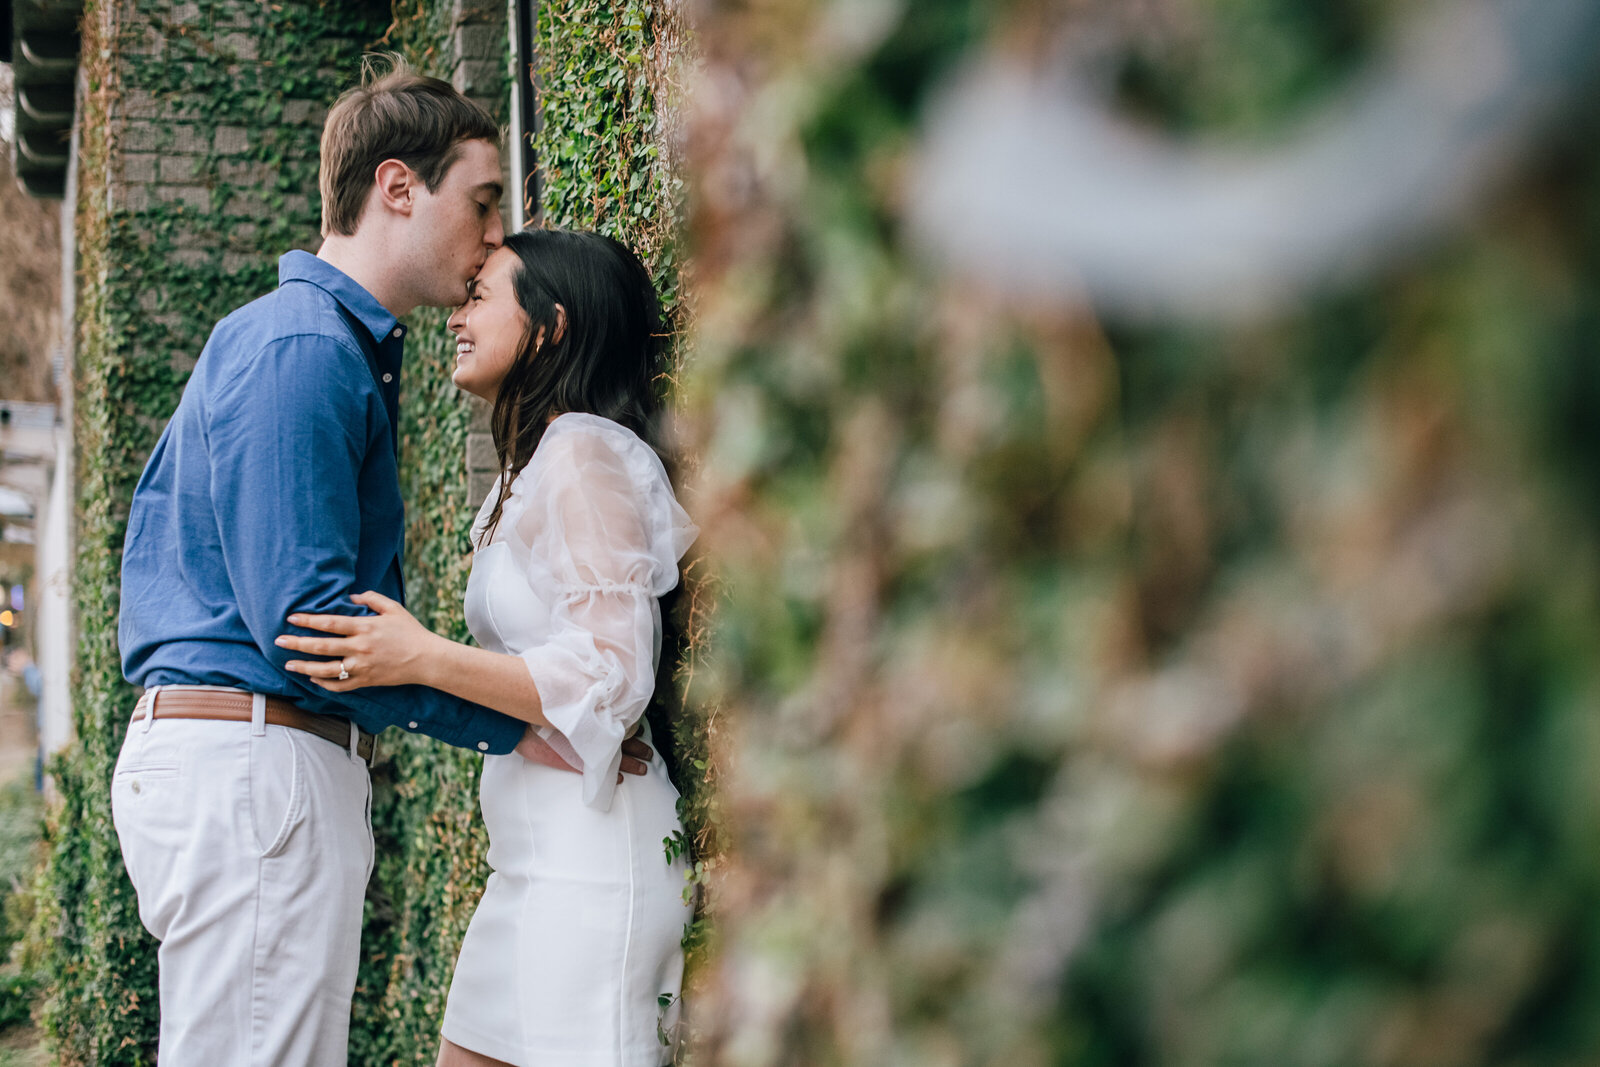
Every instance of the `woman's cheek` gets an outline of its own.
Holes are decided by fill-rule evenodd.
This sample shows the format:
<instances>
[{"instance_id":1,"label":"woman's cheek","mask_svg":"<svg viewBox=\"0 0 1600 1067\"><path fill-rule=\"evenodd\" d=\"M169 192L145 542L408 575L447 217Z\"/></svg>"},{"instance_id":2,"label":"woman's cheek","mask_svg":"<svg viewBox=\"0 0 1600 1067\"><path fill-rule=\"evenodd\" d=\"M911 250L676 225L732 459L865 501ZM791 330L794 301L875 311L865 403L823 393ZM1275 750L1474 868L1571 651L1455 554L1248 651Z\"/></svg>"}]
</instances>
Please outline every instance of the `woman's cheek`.
<instances>
[{"instance_id":1,"label":"woman's cheek","mask_svg":"<svg viewBox=\"0 0 1600 1067\"><path fill-rule=\"evenodd\" d=\"M501 352L497 351L487 357L482 368L482 374L486 380L484 384L492 390L497 390L509 372L511 360Z\"/></svg>"}]
</instances>

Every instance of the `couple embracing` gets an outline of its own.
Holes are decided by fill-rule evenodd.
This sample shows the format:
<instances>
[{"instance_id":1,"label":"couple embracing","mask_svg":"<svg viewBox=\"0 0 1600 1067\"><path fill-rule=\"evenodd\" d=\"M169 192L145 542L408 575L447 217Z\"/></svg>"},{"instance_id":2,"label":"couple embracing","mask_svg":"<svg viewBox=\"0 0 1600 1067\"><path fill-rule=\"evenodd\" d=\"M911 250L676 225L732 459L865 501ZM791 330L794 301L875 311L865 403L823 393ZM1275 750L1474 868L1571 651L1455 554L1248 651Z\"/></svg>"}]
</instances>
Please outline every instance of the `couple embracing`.
<instances>
[{"instance_id":1,"label":"couple embracing","mask_svg":"<svg viewBox=\"0 0 1600 1067\"><path fill-rule=\"evenodd\" d=\"M281 258L279 287L218 323L134 493L123 565L119 640L126 677L143 688L112 781L114 821L144 924L158 940L162 1067L289 1067L344 1064L366 885L374 863L369 769L379 733L391 726L484 754L480 794L492 872L464 940L443 1019L439 1063L632 1067L670 1062L682 973L683 859L669 863L661 842L677 830L676 793L643 723L660 649L659 598L678 582L678 562L695 534L652 444L660 309L648 274L626 246L594 233L501 230L499 131L487 113L442 82L399 69L350 90L330 110L322 140L323 243L316 255L292 250ZM475 560L463 597L475 648L434 635L402 608L403 511L397 472L397 411L406 315L419 306L454 306L455 385L489 401L501 475L470 530Z\"/></svg>"}]
</instances>

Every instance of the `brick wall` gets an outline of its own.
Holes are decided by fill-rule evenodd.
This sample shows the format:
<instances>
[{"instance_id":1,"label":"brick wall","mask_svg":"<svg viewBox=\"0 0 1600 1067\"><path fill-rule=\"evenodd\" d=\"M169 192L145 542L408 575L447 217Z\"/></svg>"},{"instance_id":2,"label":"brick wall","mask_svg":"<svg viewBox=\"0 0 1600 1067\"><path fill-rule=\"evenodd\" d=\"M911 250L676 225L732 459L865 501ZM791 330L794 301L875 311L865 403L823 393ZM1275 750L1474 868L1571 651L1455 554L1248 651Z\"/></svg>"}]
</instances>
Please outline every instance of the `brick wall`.
<instances>
[{"instance_id":1,"label":"brick wall","mask_svg":"<svg viewBox=\"0 0 1600 1067\"><path fill-rule=\"evenodd\" d=\"M498 93L503 86L507 52L506 4L488 0L455 0L454 39L457 63L452 82L458 90L477 99L496 114L505 114L507 102L488 95ZM471 398L472 418L466 453L469 497L480 502L493 487L499 466L493 443L489 420L490 406L475 398ZM509 217L509 201L502 203L502 215ZM506 189L512 189L507 158ZM517 131L511 131L508 141L514 140Z\"/></svg>"},{"instance_id":2,"label":"brick wall","mask_svg":"<svg viewBox=\"0 0 1600 1067\"><path fill-rule=\"evenodd\" d=\"M212 88L164 92L133 86L111 108L116 131L109 195L114 210L137 216L167 204L182 207L171 260L179 266L232 276L270 261L274 252L260 243L263 220L299 220L281 251L295 246L314 251L319 243L312 187L282 190L272 156L313 157L327 109L323 99L284 98L256 124L207 125L203 120L215 109ZM241 2L211 5L204 11L195 3L127 5L123 12L124 54L134 63L182 62L183 45L198 39L231 66L260 65L262 35L268 32L268 5ZM500 98L507 54L506 9L495 0L453 0L451 40L456 48L452 84L499 115L507 111ZM466 455L470 493L479 500L490 491L498 468L489 427L489 405L472 399L472 427ZM182 313L166 307L160 290L142 286L138 307L156 323L178 324ZM317 72L323 85L348 80L348 74L332 69ZM351 41L347 50L357 54L365 42Z\"/></svg>"}]
</instances>

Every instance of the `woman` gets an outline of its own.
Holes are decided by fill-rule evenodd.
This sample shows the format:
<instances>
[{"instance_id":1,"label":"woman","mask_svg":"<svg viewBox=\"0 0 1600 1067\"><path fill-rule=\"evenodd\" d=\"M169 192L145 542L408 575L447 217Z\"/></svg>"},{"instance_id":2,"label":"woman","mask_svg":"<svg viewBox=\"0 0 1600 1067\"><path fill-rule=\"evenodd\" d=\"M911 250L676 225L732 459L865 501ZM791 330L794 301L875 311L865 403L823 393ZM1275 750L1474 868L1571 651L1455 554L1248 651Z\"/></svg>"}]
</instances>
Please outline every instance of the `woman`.
<instances>
[{"instance_id":1,"label":"woman","mask_svg":"<svg viewBox=\"0 0 1600 1067\"><path fill-rule=\"evenodd\" d=\"M580 776L511 755L485 757L480 792L493 872L463 942L442 1027L441 1064L657 1065L671 1061L682 972L681 935L690 917L681 858L669 864L662 841L677 832L676 793L657 754L645 775L619 784L620 744L641 719L653 690L661 637L659 598L678 582L677 563L697 532L675 500L663 465L647 442L654 410L651 376L659 348L659 306L648 276L635 256L615 240L591 233L529 231L510 236L486 261L465 304L448 321L457 339L456 386L493 402L492 426L503 473L472 527L475 552L464 610L478 649L433 635L397 604L370 592L354 597L375 616L293 616L292 624L344 637L280 637L281 646L336 659L288 664L328 690L411 683L433 686L526 720Z\"/></svg>"}]
</instances>

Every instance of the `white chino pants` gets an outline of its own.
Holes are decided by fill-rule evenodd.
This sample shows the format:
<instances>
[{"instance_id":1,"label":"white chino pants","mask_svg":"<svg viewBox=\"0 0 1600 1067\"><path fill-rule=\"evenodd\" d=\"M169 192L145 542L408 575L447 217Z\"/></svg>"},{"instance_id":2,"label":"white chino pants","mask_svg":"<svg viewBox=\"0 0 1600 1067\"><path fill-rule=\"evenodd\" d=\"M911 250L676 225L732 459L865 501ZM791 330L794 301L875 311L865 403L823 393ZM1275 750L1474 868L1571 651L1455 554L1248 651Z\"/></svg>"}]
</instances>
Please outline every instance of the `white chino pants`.
<instances>
[{"instance_id":1,"label":"white chino pants","mask_svg":"<svg viewBox=\"0 0 1600 1067\"><path fill-rule=\"evenodd\" d=\"M373 858L368 767L351 749L293 728L265 724L263 701L256 700L254 723L138 718L128 729L111 785L114 822L144 925L159 941L160 1063L166 1067L344 1067L365 894Z\"/></svg>"}]
</instances>

